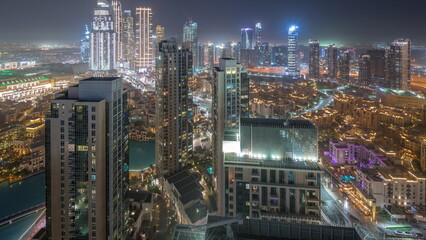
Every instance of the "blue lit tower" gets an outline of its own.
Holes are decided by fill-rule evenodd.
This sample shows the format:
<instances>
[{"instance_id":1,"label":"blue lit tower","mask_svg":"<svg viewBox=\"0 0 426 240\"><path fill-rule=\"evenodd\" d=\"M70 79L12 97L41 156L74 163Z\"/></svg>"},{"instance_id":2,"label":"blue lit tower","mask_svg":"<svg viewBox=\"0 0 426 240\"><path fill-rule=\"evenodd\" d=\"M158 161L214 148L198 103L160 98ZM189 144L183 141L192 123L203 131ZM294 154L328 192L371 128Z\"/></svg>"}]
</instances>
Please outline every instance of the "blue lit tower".
<instances>
[{"instance_id":1,"label":"blue lit tower","mask_svg":"<svg viewBox=\"0 0 426 240\"><path fill-rule=\"evenodd\" d=\"M242 28L241 31L242 38L241 45L241 49L253 49L253 29L251 28Z\"/></svg>"},{"instance_id":2,"label":"blue lit tower","mask_svg":"<svg viewBox=\"0 0 426 240\"><path fill-rule=\"evenodd\" d=\"M190 20L184 24L183 31L183 43L191 50L193 58L193 68L194 70L198 69L198 25L197 23Z\"/></svg>"},{"instance_id":3,"label":"blue lit tower","mask_svg":"<svg viewBox=\"0 0 426 240\"><path fill-rule=\"evenodd\" d=\"M255 29L256 43L256 47L258 47L262 45L262 37L261 33L262 29L262 25L259 21L257 24L256 22Z\"/></svg>"},{"instance_id":4,"label":"blue lit tower","mask_svg":"<svg viewBox=\"0 0 426 240\"><path fill-rule=\"evenodd\" d=\"M85 31L82 37L81 42L81 56L82 62L87 63L90 61L90 32L87 24L85 27Z\"/></svg>"},{"instance_id":5,"label":"blue lit tower","mask_svg":"<svg viewBox=\"0 0 426 240\"><path fill-rule=\"evenodd\" d=\"M289 28L288 35L288 71L289 75L295 76L299 75L299 73L297 65L297 52L296 54L297 42L299 33L298 30L298 26L294 25Z\"/></svg>"}]
</instances>

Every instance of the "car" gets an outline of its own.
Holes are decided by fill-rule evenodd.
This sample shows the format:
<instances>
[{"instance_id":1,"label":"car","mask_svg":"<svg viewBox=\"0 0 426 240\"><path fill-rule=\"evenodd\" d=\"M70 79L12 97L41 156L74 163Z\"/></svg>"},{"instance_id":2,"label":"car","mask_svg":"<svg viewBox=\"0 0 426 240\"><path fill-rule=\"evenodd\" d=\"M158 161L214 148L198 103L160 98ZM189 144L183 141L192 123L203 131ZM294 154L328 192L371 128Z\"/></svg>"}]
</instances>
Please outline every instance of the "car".
<instances>
[{"instance_id":1,"label":"car","mask_svg":"<svg viewBox=\"0 0 426 240\"><path fill-rule=\"evenodd\" d=\"M395 233L393 234L398 235L403 235L403 232L398 230L397 230L393 232Z\"/></svg>"},{"instance_id":2,"label":"car","mask_svg":"<svg viewBox=\"0 0 426 240\"><path fill-rule=\"evenodd\" d=\"M403 232L403 235L407 236L411 236L412 234L413 233L406 231L408 232Z\"/></svg>"},{"instance_id":3,"label":"car","mask_svg":"<svg viewBox=\"0 0 426 240\"><path fill-rule=\"evenodd\" d=\"M415 233L415 236L418 237L423 237L425 236L421 233Z\"/></svg>"}]
</instances>

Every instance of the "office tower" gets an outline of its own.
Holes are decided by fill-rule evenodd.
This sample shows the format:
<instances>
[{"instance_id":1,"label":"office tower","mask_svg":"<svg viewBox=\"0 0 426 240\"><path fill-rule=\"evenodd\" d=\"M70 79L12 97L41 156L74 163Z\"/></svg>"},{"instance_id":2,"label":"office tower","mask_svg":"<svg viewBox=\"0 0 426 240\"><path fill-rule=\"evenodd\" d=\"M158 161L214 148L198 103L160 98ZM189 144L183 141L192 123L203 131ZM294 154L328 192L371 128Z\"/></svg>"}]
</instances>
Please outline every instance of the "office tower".
<instances>
[{"instance_id":1,"label":"office tower","mask_svg":"<svg viewBox=\"0 0 426 240\"><path fill-rule=\"evenodd\" d=\"M192 21L189 21L184 24L183 29L183 44L192 51L193 63L193 69L194 71L198 69L198 27L197 23Z\"/></svg>"},{"instance_id":2,"label":"office tower","mask_svg":"<svg viewBox=\"0 0 426 240\"><path fill-rule=\"evenodd\" d=\"M207 62L208 66L212 68L214 65L214 47L213 43L208 43L207 48Z\"/></svg>"},{"instance_id":3,"label":"office tower","mask_svg":"<svg viewBox=\"0 0 426 240\"><path fill-rule=\"evenodd\" d=\"M117 43L117 55L116 59L119 61L122 60L123 56L122 53L123 49L122 44L122 25L123 17L122 6L120 1L115 0L113 1L112 2L112 6L114 14L114 19L113 17L114 23L114 29L116 33Z\"/></svg>"},{"instance_id":4,"label":"office tower","mask_svg":"<svg viewBox=\"0 0 426 240\"><path fill-rule=\"evenodd\" d=\"M262 29L262 25L259 21L257 24L256 22L255 29L256 45L257 46L261 46L262 42L262 37L261 33Z\"/></svg>"},{"instance_id":5,"label":"office tower","mask_svg":"<svg viewBox=\"0 0 426 240\"><path fill-rule=\"evenodd\" d=\"M160 43L161 41L165 40L165 27L161 26L162 25L157 25L156 28L156 44Z\"/></svg>"},{"instance_id":6,"label":"office tower","mask_svg":"<svg viewBox=\"0 0 426 240\"><path fill-rule=\"evenodd\" d=\"M371 58L371 68L372 76L381 78L385 77L385 50L383 49L370 49L372 50L367 50L367 56L368 54Z\"/></svg>"},{"instance_id":7,"label":"office tower","mask_svg":"<svg viewBox=\"0 0 426 240\"><path fill-rule=\"evenodd\" d=\"M51 101L50 115L46 120L46 210L47 232L50 239L126 239L127 231L128 207L126 195L129 187L128 144L128 135L129 127L127 109L127 94L122 85L122 80L118 78L90 78L80 81L78 85L69 88L68 92Z\"/></svg>"},{"instance_id":8,"label":"office tower","mask_svg":"<svg viewBox=\"0 0 426 240\"><path fill-rule=\"evenodd\" d=\"M385 80L387 87L394 89L400 89L409 90L411 87L411 49L410 51L411 41L408 39L398 39L393 41L387 49L386 47L385 60Z\"/></svg>"},{"instance_id":9,"label":"office tower","mask_svg":"<svg viewBox=\"0 0 426 240\"><path fill-rule=\"evenodd\" d=\"M317 128L310 122L305 120L242 118L240 124L239 138L232 150L224 153L224 188L222 192L224 199L225 216L232 217L240 216L244 219L254 219L316 224L321 223L320 210L320 197L321 169L317 166L318 156Z\"/></svg>"},{"instance_id":10,"label":"office tower","mask_svg":"<svg viewBox=\"0 0 426 240\"><path fill-rule=\"evenodd\" d=\"M89 69L96 72L106 72L115 70L116 65L117 47L116 45L117 41L117 35L114 29L113 13L112 9L107 0L98 0L97 5L94 12L94 16L92 24L92 30L90 40L90 60Z\"/></svg>"},{"instance_id":11,"label":"office tower","mask_svg":"<svg viewBox=\"0 0 426 240\"><path fill-rule=\"evenodd\" d=\"M156 86L156 163L160 176L169 176L180 171L186 164L192 153L192 127L190 122L191 102L188 84L188 79L192 73L192 52L188 49L182 48L177 45L176 40L167 40L160 43L158 49L156 70L157 68L158 78Z\"/></svg>"},{"instance_id":12,"label":"office tower","mask_svg":"<svg viewBox=\"0 0 426 240\"><path fill-rule=\"evenodd\" d=\"M241 31L242 40L241 43L241 49L253 49L253 29L251 28L242 28Z\"/></svg>"},{"instance_id":13,"label":"office tower","mask_svg":"<svg viewBox=\"0 0 426 240\"><path fill-rule=\"evenodd\" d=\"M298 26L292 26L289 28L288 35L288 74L294 76L300 75L299 74L298 65L297 51L296 53L297 47L297 43L299 31L298 33Z\"/></svg>"},{"instance_id":14,"label":"office tower","mask_svg":"<svg viewBox=\"0 0 426 240\"><path fill-rule=\"evenodd\" d=\"M136 68L137 72L142 73L140 72L145 72L149 69L153 67L154 61L153 47L152 26L152 12L151 8L136 8Z\"/></svg>"},{"instance_id":15,"label":"office tower","mask_svg":"<svg viewBox=\"0 0 426 240\"><path fill-rule=\"evenodd\" d=\"M309 43L309 77L315 79L319 79L320 77L320 45L319 41L315 40L310 40Z\"/></svg>"},{"instance_id":16,"label":"office tower","mask_svg":"<svg viewBox=\"0 0 426 240\"><path fill-rule=\"evenodd\" d=\"M85 29L85 31L82 37L81 42L81 56L82 62L87 63L90 61L90 32L88 27L86 24Z\"/></svg>"},{"instance_id":17,"label":"office tower","mask_svg":"<svg viewBox=\"0 0 426 240\"><path fill-rule=\"evenodd\" d=\"M339 60L339 66L340 80L346 83L350 82L349 81L350 71L350 55L348 51L345 51L341 53Z\"/></svg>"},{"instance_id":18,"label":"office tower","mask_svg":"<svg viewBox=\"0 0 426 240\"><path fill-rule=\"evenodd\" d=\"M371 80L372 72L371 68L372 64L371 58L370 55L366 54L363 54L360 59L359 62L359 83L357 83L364 86L368 86L372 84Z\"/></svg>"},{"instance_id":19,"label":"office tower","mask_svg":"<svg viewBox=\"0 0 426 240\"><path fill-rule=\"evenodd\" d=\"M219 67L214 68L213 97L213 147L214 171L213 173L218 194L219 202L224 202L222 193L224 176L223 173L223 153L230 150L225 148L226 142L236 141L239 129L239 125L240 117L249 117L249 111L248 105L249 101L249 84L248 71L241 66L235 59L227 58L223 58L219 60ZM223 204L219 204L219 215L224 214Z\"/></svg>"},{"instance_id":20,"label":"office tower","mask_svg":"<svg viewBox=\"0 0 426 240\"><path fill-rule=\"evenodd\" d=\"M327 49L327 60L328 74L328 78L330 78L332 79L337 77L338 65L337 57L338 51L335 45L333 44L334 45L329 45L329 47Z\"/></svg>"},{"instance_id":21,"label":"office tower","mask_svg":"<svg viewBox=\"0 0 426 240\"><path fill-rule=\"evenodd\" d=\"M272 65L284 66L287 62L287 50L288 48L284 46L274 46L273 48L272 46L271 57Z\"/></svg>"},{"instance_id":22,"label":"office tower","mask_svg":"<svg viewBox=\"0 0 426 240\"><path fill-rule=\"evenodd\" d=\"M123 59L128 62L134 60L135 51L134 50L134 24L132 15L130 10L125 10L123 14L122 36L123 55Z\"/></svg>"}]
</instances>

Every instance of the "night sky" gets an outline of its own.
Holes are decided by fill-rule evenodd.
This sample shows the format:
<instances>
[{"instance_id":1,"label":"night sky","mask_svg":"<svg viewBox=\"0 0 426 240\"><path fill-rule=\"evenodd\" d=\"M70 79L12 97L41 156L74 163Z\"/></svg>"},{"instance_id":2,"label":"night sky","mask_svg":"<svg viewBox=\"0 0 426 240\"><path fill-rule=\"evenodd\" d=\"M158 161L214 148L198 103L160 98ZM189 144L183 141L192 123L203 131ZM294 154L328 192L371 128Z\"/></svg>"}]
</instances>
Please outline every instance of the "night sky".
<instances>
[{"instance_id":1,"label":"night sky","mask_svg":"<svg viewBox=\"0 0 426 240\"><path fill-rule=\"evenodd\" d=\"M336 1L326 0L177 0L122 0L123 8L134 10L136 6L152 7L154 16L154 26L160 24L166 27L166 32L168 37L181 35L182 26L186 19L182 12L184 8L199 25L199 40L204 41L224 42L230 40L239 41L239 32L242 27L254 27L255 21L261 21L264 26L264 39L273 42L286 42L287 35L286 30L292 24L299 24L300 38L304 41L311 38L318 39L324 43L364 43L380 41L388 42L401 37L408 37L417 45L426 45L426 1L422 0L342 0ZM42 40L79 40L84 24L89 24L96 4L96 0L3 0L1 4L1 12L0 17L1 27L0 40L19 40L23 41Z\"/></svg>"}]
</instances>

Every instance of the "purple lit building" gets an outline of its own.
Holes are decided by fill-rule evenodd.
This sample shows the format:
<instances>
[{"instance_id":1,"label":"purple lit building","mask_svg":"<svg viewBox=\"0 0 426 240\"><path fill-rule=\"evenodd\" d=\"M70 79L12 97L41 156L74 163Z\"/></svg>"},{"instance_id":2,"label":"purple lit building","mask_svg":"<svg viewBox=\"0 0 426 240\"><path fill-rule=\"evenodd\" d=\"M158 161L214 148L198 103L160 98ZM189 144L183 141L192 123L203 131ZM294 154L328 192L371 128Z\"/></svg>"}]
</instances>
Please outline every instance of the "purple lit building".
<instances>
[{"instance_id":1,"label":"purple lit building","mask_svg":"<svg viewBox=\"0 0 426 240\"><path fill-rule=\"evenodd\" d=\"M330 158L332 165L358 165L361 167L371 168L375 165L380 166L387 166L387 159L381 154L375 153L374 150L366 146L349 143L343 142L334 142L330 141L329 146L329 152L325 154Z\"/></svg>"}]
</instances>

